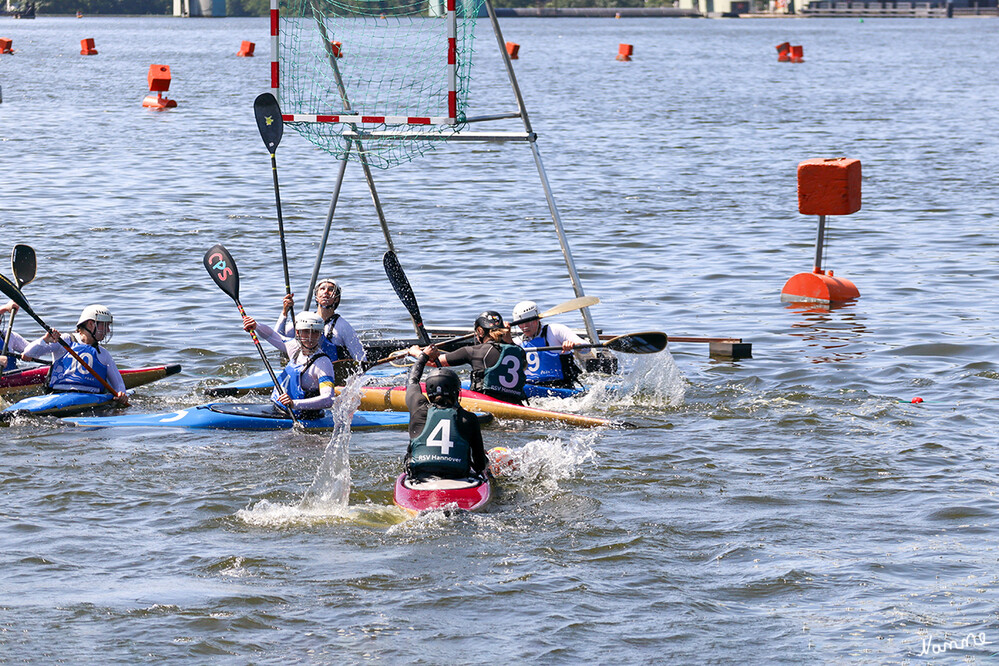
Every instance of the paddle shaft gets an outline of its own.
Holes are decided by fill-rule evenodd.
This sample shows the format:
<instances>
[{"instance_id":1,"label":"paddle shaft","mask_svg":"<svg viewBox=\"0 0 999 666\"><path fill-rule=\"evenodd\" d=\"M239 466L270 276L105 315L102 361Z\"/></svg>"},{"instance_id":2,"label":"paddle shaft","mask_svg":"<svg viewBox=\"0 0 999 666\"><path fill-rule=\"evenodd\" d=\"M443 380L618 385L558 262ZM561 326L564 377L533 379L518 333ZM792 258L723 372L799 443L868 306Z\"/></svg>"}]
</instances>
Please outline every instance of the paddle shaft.
<instances>
[{"instance_id":1,"label":"paddle shaft","mask_svg":"<svg viewBox=\"0 0 999 666\"><path fill-rule=\"evenodd\" d=\"M287 294L291 294L289 267L287 255L285 236L279 186L276 157L276 152L271 152L270 157L271 161L273 182L275 197L283 267L286 291ZM289 315L294 322L294 312L292 307L289 311Z\"/></svg>"},{"instance_id":2,"label":"paddle shaft","mask_svg":"<svg viewBox=\"0 0 999 666\"><path fill-rule=\"evenodd\" d=\"M12 333L14 316L16 313L16 311L11 311L7 330L5 334L3 347L0 355L8 355L9 344Z\"/></svg>"}]
</instances>

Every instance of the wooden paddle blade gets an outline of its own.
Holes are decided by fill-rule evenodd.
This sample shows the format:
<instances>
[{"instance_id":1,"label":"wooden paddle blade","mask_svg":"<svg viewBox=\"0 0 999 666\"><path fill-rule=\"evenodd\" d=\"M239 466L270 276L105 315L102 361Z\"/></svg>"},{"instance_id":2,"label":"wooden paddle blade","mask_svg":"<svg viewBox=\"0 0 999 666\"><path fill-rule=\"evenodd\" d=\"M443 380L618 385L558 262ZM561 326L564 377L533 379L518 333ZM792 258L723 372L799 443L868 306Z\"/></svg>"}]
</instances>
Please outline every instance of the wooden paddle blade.
<instances>
[{"instance_id":1,"label":"wooden paddle blade","mask_svg":"<svg viewBox=\"0 0 999 666\"><path fill-rule=\"evenodd\" d=\"M30 246L22 244L18 244L13 247L11 258L12 273L20 288L34 280L36 273L36 257L34 249Z\"/></svg>"},{"instance_id":2,"label":"wooden paddle blade","mask_svg":"<svg viewBox=\"0 0 999 666\"><path fill-rule=\"evenodd\" d=\"M550 309L540 313L539 317L544 318L592 306L598 304L600 301L598 297L590 296L584 296L575 298L560 304Z\"/></svg>"},{"instance_id":3,"label":"wooden paddle blade","mask_svg":"<svg viewBox=\"0 0 999 666\"><path fill-rule=\"evenodd\" d=\"M279 105L274 95L268 92L260 95L254 100L254 112L259 132L270 153L275 153L283 135L283 119Z\"/></svg>"},{"instance_id":4,"label":"wooden paddle blade","mask_svg":"<svg viewBox=\"0 0 999 666\"><path fill-rule=\"evenodd\" d=\"M216 284L237 303L239 302L239 276L235 261L222 244L216 244L205 253L203 261L206 269Z\"/></svg>"},{"instance_id":5,"label":"wooden paddle blade","mask_svg":"<svg viewBox=\"0 0 999 666\"><path fill-rule=\"evenodd\" d=\"M398 296L412 318L422 344L427 345L431 343L430 337L425 328L415 294L394 251L390 250L383 255L383 264L389 280Z\"/></svg>"},{"instance_id":6,"label":"wooden paddle blade","mask_svg":"<svg viewBox=\"0 0 999 666\"><path fill-rule=\"evenodd\" d=\"M619 336L606 341L602 346L617 352L636 354L646 354L657 353L666 348L668 341L668 336L661 332L644 332Z\"/></svg>"}]
</instances>

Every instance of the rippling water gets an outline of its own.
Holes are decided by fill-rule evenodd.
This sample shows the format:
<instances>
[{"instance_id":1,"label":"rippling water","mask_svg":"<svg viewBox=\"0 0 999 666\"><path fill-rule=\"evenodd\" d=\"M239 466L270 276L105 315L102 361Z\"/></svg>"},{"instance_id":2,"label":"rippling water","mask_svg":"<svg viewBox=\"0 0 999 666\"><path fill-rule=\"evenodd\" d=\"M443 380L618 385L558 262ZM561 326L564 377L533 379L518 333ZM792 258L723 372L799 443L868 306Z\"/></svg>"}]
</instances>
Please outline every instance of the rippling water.
<instances>
[{"instance_id":1,"label":"rippling water","mask_svg":"<svg viewBox=\"0 0 999 666\"><path fill-rule=\"evenodd\" d=\"M937 646L937 658L987 660L997 650L995 446L997 416L995 183L999 154L994 20L844 21L507 20L505 38L522 44L516 68L586 290L602 299L593 316L604 331L664 330L672 335L739 336L753 343L752 360L712 361L703 345L673 343L670 355L626 360L621 384L560 407L628 419L640 429L583 431L503 421L487 428L487 442L515 449L521 465L487 514L405 521L391 506L391 488L406 446L403 431L354 433L347 442L315 434L83 430L40 419L4 428L0 483L0 661L220 661L264 663L671 662L903 662ZM0 230L7 244L30 243L38 252L38 278L24 291L42 318L66 330L86 302L104 301L117 315L112 351L123 367L180 361L184 374L138 390L132 411L165 410L201 402L205 384L256 370L259 363L232 304L205 276L200 256L215 241L225 242L240 264L243 305L262 319L275 315L283 288L268 159L254 125L251 101L267 86L266 20L66 19L0 22L18 53L0 57ZM399 252L429 325L466 325L486 305L506 311L531 296L547 307L572 296L528 149L460 144L375 176ZM797 214L795 168L803 158L858 157L864 168L864 209L830 221L825 265L858 284L862 298L832 311L781 304L778 292L788 276L811 267L816 220ZM324 271L343 279L345 316L357 327L406 334L409 323L380 266L383 242L359 168L350 166ZM336 173L334 161L288 131L277 153L294 286L304 293ZM505 112L514 107L490 35L482 30L473 82L475 113ZM158 114L140 108L149 63L170 64L177 110ZM787 40L804 45L805 64L777 64L774 45ZM235 58L243 39L257 42L265 57ZM81 59L77 44L94 36L100 56ZM613 61L620 42L635 44L634 62ZM16 328L30 337L41 332L22 314ZM989 644L950 649L970 633Z\"/></svg>"}]
</instances>

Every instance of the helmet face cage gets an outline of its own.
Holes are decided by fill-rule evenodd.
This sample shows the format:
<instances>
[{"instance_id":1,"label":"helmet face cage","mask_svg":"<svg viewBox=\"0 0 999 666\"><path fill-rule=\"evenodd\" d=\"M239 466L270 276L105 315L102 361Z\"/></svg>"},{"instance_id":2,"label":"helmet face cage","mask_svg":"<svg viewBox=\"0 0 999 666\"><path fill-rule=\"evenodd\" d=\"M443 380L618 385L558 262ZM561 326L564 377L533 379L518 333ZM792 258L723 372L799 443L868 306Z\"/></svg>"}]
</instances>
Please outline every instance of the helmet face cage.
<instances>
[{"instance_id":1,"label":"helmet face cage","mask_svg":"<svg viewBox=\"0 0 999 666\"><path fill-rule=\"evenodd\" d=\"M317 283L314 295L317 299L317 305L318 303L318 292L320 287L324 284L332 284L333 302L330 308L336 310L340 303L341 297L341 289L338 283L334 280L330 278L323 279L318 283Z\"/></svg>"},{"instance_id":2,"label":"helmet face cage","mask_svg":"<svg viewBox=\"0 0 999 666\"><path fill-rule=\"evenodd\" d=\"M108 308L102 305L90 305L83 309L77 324L77 329L83 327L86 322L93 321L95 325L94 329L85 328L86 331L96 338L96 324L101 323L106 323L106 332L101 342L107 343L113 338L113 317Z\"/></svg>"}]
</instances>

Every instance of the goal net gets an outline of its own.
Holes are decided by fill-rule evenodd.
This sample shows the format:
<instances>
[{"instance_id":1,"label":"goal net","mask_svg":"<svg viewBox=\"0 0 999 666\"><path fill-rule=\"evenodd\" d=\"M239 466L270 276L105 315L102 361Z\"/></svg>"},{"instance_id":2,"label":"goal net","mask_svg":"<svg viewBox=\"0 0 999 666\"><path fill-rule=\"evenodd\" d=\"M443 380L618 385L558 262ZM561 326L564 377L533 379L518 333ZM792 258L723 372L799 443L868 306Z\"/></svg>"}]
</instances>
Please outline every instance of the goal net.
<instances>
[{"instance_id":1,"label":"goal net","mask_svg":"<svg viewBox=\"0 0 999 666\"><path fill-rule=\"evenodd\" d=\"M369 165L384 168L411 160L440 144L464 126L475 26L483 0L271 0L272 89L280 104L285 122L318 147L339 158L359 159L363 153Z\"/></svg>"}]
</instances>

